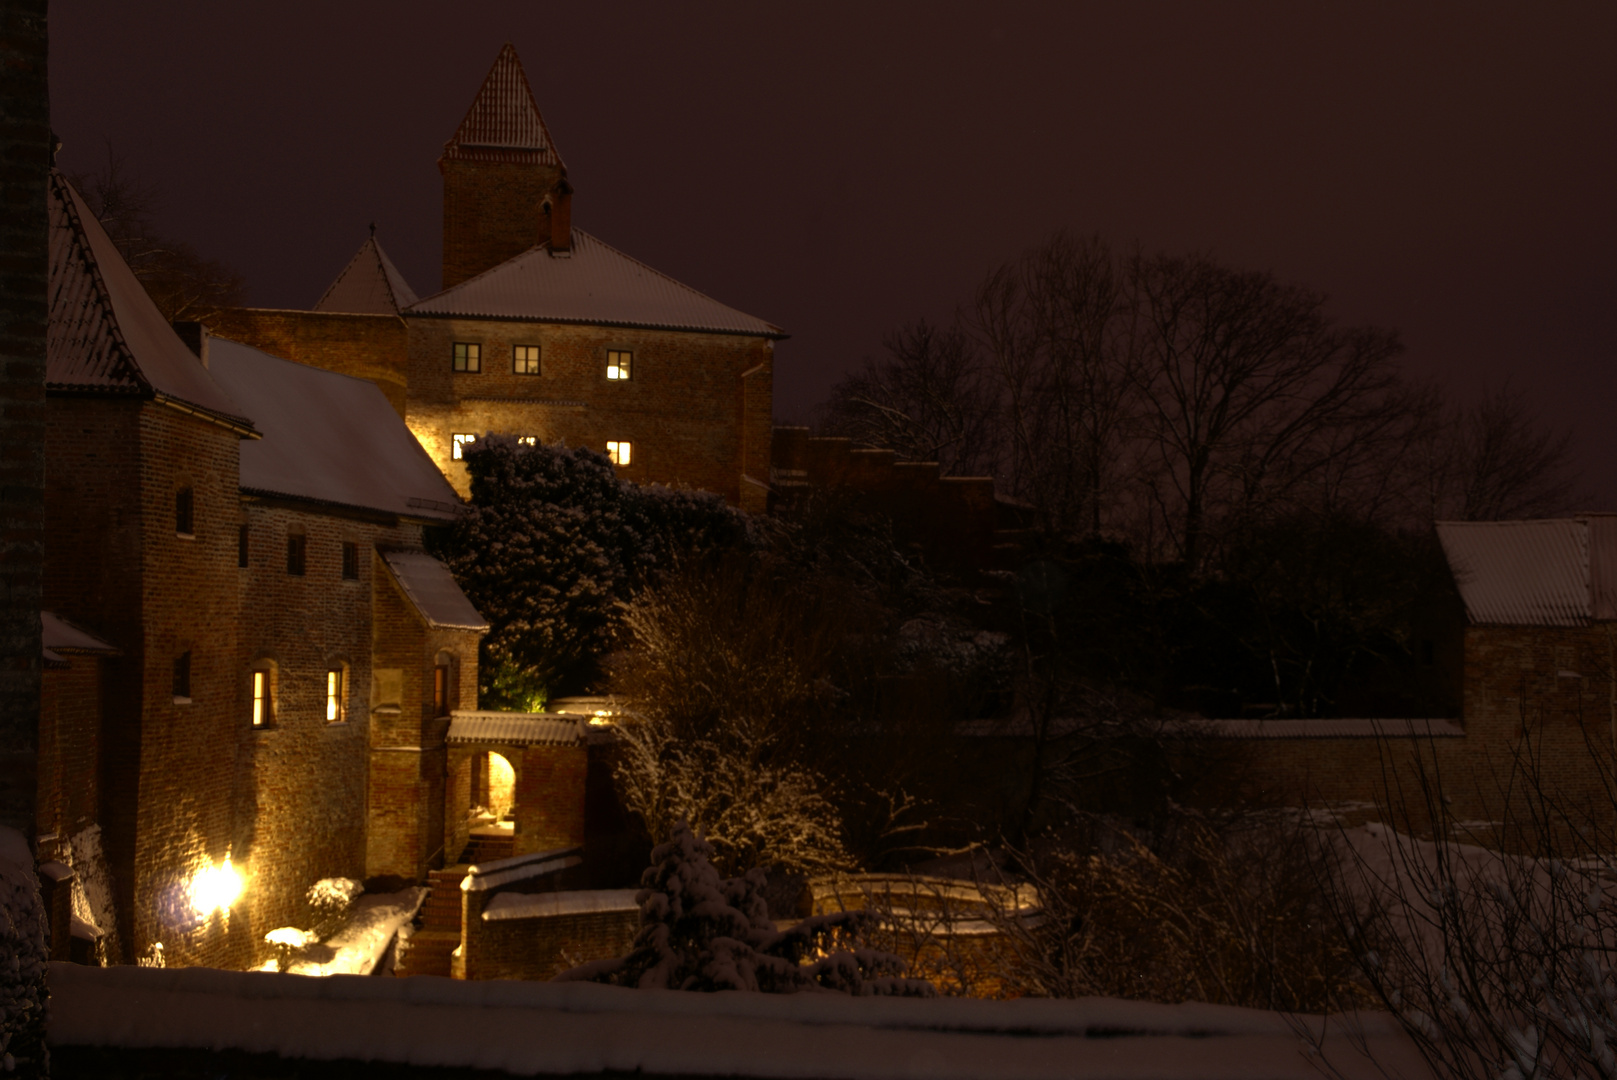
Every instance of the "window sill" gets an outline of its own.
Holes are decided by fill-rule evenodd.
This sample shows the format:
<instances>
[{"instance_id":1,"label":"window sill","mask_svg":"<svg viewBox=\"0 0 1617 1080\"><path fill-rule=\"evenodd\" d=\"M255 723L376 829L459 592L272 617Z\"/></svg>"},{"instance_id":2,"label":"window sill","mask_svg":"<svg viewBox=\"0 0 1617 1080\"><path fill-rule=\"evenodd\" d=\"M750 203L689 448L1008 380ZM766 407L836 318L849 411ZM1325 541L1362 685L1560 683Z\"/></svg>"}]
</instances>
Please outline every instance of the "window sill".
<instances>
[{"instance_id":1,"label":"window sill","mask_svg":"<svg viewBox=\"0 0 1617 1080\"><path fill-rule=\"evenodd\" d=\"M173 704L178 705L189 705L193 703L193 699L188 696L173 695Z\"/></svg>"},{"instance_id":2,"label":"window sill","mask_svg":"<svg viewBox=\"0 0 1617 1080\"><path fill-rule=\"evenodd\" d=\"M193 532L176 532L176 538L181 540L192 541L196 540L196 534Z\"/></svg>"}]
</instances>

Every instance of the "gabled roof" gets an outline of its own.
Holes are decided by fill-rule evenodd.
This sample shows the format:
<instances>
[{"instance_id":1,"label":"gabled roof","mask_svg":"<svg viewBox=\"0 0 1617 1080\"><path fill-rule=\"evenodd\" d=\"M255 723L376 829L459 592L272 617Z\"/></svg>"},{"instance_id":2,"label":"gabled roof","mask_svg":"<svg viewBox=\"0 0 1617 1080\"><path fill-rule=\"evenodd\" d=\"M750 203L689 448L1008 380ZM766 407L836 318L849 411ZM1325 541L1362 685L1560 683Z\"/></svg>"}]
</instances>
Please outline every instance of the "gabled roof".
<instances>
[{"instance_id":1,"label":"gabled roof","mask_svg":"<svg viewBox=\"0 0 1617 1080\"><path fill-rule=\"evenodd\" d=\"M88 631L49 611L41 611L42 644L47 649L62 653L79 653L93 655L121 655L121 650L95 636Z\"/></svg>"},{"instance_id":2,"label":"gabled roof","mask_svg":"<svg viewBox=\"0 0 1617 1080\"><path fill-rule=\"evenodd\" d=\"M779 327L718 302L575 228L571 253L564 256L553 255L544 245L535 247L460 284L410 306L406 315L479 317L732 333L779 338L785 336Z\"/></svg>"},{"instance_id":3,"label":"gabled roof","mask_svg":"<svg viewBox=\"0 0 1617 1080\"><path fill-rule=\"evenodd\" d=\"M249 435L252 425L164 318L87 205L60 172L50 176L49 207L47 367L47 389L126 393L184 404Z\"/></svg>"},{"instance_id":4,"label":"gabled roof","mask_svg":"<svg viewBox=\"0 0 1617 1080\"><path fill-rule=\"evenodd\" d=\"M532 91L513 46L508 42L503 46L464 119L444 148L444 160L493 161L552 165L565 169L536 104Z\"/></svg>"},{"instance_id":5,"label":"gabled roof","mask_svg":"<svg viewBox=\"0 0 1617 1080\"><path fill-rule=\"evenodd\" d=\"M405 550L383 550L381 554L386 564L403 591L431 628L486 632L490 627L460 588L445 565L423 551Z\"/></svg>"},{"instance_id":6,"label":"gabled roof","mask_svg":"<svg viewBox=\"0 0 1617 1080\"><path fill-rule=\"evenodd\" d=\"M452 521L461 502L375 383L276 358L246 345L211 337L208 348L213 376L248 412L263 438L241 446L240 487L250 493L278 495L429 520Z\"/></svg>"},{"instance_id":7,"label":"gabled roof","mask_svg":"<svg viewBox=\"0 0 1617 1080\"><path fill-rule=\"evenodd\" d=\"M1593 619L1617 619L1617 516L1592 515L1571 519L1477 522L1438 522L1436 528L1471 624L1581 626Z\"/></svg>"},{"instance_id":8,"label":"gabled roof","mask_svg":"<svg viewBox=\"0 0 1617 1080\"><path fill-rule=\"evenodd\" d=\"M360 314L396 314L403 308L415 303L418 297L385 253L376 239L373 226L371 235L314 306L313 311Z\"/></svg>"}]
</instances>

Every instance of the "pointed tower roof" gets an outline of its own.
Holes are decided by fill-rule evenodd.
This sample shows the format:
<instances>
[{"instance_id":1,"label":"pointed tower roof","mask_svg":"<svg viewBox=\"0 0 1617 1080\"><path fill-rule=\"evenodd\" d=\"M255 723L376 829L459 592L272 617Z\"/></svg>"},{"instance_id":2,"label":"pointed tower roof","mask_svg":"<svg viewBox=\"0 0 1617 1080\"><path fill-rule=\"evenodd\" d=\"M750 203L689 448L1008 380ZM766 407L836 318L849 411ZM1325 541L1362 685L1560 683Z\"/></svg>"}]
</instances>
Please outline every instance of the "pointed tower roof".
<instances>
[{"instance_id":1,"label":"pointed tower roof","mask_svg":"<svg viewBox=\"0 0 1617 1080\"><path fill-rule=\"evenodd\" d=\"M552 142L514 47L508 41L501 50L465 117L443 151L445 160L508 162L551 165L565 168Z\"/></svg>"},{"instance_id":2,"label":"pointed tower roof","mask_svg":"<svg viewBox=\"0 0 1617 1080\"><path fill-rule=\"evenodd\" d=\"M313 311L358 314L397 314L399 310L417 301L417 295L382 249L372 227L372 233L314 306Z\"/></svg>"},{"instance_id":3,"label":"pointed tower roof","mask_svg":"<svg viewBox=\"0 0 1617 1080\"><path fill-rule=\"evenodd\" d=\"M48 265L47 390L126 394L175 403L253 438L257 434L242 408L216 383L203 363L177 335L75 189L58 171L50 176Z\"/></svg>"}]
</instances>

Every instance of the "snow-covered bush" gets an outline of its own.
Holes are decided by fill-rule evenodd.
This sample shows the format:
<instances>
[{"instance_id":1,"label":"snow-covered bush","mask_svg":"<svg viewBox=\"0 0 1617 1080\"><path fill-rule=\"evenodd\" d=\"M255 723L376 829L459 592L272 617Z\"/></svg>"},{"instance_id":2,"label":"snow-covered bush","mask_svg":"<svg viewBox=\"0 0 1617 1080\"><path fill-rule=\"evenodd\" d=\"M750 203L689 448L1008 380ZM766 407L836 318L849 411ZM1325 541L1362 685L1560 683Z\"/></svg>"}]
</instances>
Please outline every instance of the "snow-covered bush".
<instances>
[{"instance_id":1,"label":"snow-covered bush","mask_svg":"<svg viewBox=\"0 0 1617 1080\"><path fill-rule=\"evenodd\" d=\"M465 453L471 481L471 509L449 533L440 550L461 586L492 627L483 644L484 686L479 688L486 707L527 707L548 688L587 682L597 658L611 648L617 624L618 605L685 552L740 544L748 535L747 518L710 493L638 485L621 480L606 455L582 447L528 446L497 436L479 440Z\"/></svg>"},{"instance_id":2,"label":"snow-covered bush","mask_svg":"<svg viewBox=\"0 0 1617 1080\"><path fill-rule=\"evenodd\" d=\"M318 880L308 891L306 898L314 918L313 936L317 939L323 939L338 929L345 920L354 902L364 891L363 885L356 880L337 877Z\"/></svg>"},{"instance_id":3,"label":"snow-covered bush","mask_svg":"<svg viewBox=\"0 0 1617 1080\"><path fill-rule=\"evenodd\" d=\"M632 950L627 957L581 965L557 977L561 981L590 981L640 988L705 991L740 990L772 993L828 991L859 995L932 996L930 983L904 977L904 963L895 955L860 946L870 915L861 911L811 917L782 932L775 929L763 895L765 876L758 869L724 880L711 864L713 849L683 821L676 825L670 840L655 849L636 898L641 908L641 927Z\"/></svg>"},{"instance_id":4,"label":"snow-covered bush","mask_svg":"<svg viewBox=\"0 0 1617 1080\"><path fill-rule=\"evenodd\" d=\"M47 1074L45 1031L47 945L45 938L47 921L40 894L31 851L25 838L13 829L0 827L0 1069L8 1073L20 1069L31 1075Z\"/></svg>"}]
</instances>

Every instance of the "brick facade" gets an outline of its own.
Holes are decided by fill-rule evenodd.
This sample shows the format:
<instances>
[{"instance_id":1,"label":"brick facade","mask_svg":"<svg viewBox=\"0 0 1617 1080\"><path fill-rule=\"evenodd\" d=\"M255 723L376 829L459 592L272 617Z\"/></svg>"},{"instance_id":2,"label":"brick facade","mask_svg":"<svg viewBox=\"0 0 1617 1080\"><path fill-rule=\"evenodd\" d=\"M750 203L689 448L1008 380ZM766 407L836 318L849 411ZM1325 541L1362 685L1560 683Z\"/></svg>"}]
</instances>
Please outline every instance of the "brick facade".
<instances>
[{"instance_id":1,"label":"brick facade","mask_svg":"<svg viewBox=\"0 0 1617 1080\"><path fill-rule=\"evenodd\" d=\"M463 495L469 491L465 466L453 460L452 434L509 434L585 446L605 453L607 441L629 441L633 447L630 464L619 471L626 479L692 487L717 492L733 504L758 512L765 508L768 478L773 344L768 339L731 335L606 328L556 323L409 317L409 397L407 422L429 454ZM482 373L454 373L451 350L456 342L481 345ZM630 380L607 380L607 351L631 350L635 360ZM513 372L513 346L538 345L541 371L534 376Z\"/></svg>"},{"instance_id":2,"label":"brick facade","mask_svg":"<svg viewBox=\"0 0 1617 1080\"><path fill-rule=\"evenodd\" d=\"M558 164L454 160L445 158L438 163L443 181L443 231L441 288L447 289L551 239L552 215L541 208L557 200L557 188L564 172Z\"/></svg>"},{"instance_id":3,"label":"brick facade","mask_svg":"<svg viewBox=\"0 0 1617 1080\"><path fill-rule=\"evenodd\" d=\"M464 893L461 957L456 975L466 979L517 979L543 981L579 964L628 955L639 929L639 907L623 903L610 910L596 910L491 920L481 917L485 907L498 893L469 891ZM560 901L577 894L558 892L549 895Z\"/></svg>"}]
</instances>

